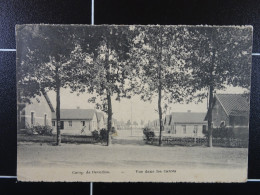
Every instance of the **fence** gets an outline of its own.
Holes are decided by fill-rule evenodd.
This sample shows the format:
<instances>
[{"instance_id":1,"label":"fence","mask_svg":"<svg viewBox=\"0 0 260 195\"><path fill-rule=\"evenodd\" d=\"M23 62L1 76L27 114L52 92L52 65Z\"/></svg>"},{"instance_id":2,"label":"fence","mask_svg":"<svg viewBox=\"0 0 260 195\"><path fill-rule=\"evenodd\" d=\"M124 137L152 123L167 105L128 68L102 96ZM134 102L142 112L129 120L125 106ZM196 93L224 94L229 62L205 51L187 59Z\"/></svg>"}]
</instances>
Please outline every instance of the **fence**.
<instances>
[{"instance_id":1,"label":"fence","mask_svg":"<svg viewBox=\"0 0 260 195\"><path fill-rule=\"evenodd\" d=\"M162 144L165 145L172 145L191 146L207 146L208 144L208 139L206 138L185 137L184 137L163 137L162 140ZM231 138L230 139L226 138L213 138L212 142L213 146L222 147L233 147L244 148L248 147L248 140L237 139ZM150 140L146 140L146 143L149 144L154 145L158 145L159 141L159 138L157 137L152 137L154 138L150 138Z\"/></svg>"}]
</instances>

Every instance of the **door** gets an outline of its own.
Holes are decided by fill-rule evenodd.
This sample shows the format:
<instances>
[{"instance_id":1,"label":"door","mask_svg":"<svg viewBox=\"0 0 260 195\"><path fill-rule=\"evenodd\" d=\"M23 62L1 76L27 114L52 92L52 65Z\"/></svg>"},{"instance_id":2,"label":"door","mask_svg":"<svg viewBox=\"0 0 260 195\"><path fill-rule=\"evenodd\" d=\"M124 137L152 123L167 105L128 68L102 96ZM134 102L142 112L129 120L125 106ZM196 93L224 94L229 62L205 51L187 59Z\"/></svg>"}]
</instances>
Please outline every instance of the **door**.
<instances>
[{"instance_id":1,"label":"door","mask_svg":"<svg viewBox=\"0 0 260 195\"><path fill-rule=\"evenodd\" d=\"M64 128L64 121L60 121L60 129L63 130Z\"/></svg>"},{"instance_id":2,"label":"door","mask_svg":"<svg viewBox=\"0 0 260 195\"><path fill-rule=\"evenodd\" d=\"M26 120L25 115L25 110L23 110L22 112L21 110L20 119L20 129L25 129L26 127L26 122L25 118Z\"/></svg>"}]
</instances>

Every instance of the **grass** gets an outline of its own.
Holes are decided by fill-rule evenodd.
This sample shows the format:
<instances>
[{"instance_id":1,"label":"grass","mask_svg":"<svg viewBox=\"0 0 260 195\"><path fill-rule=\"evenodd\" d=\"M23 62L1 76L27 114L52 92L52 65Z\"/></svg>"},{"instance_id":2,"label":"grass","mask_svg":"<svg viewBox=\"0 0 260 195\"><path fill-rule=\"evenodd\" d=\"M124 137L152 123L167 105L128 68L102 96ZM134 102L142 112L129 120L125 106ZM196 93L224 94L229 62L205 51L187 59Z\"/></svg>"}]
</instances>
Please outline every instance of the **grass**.
<instances>
[{"instance_id":1,"label":"grass","mask_svg":"<svg viewBox=\"0 0 260 195\"><path fill-rule=\"evenodd\" d=\"M56 143L56 135L32 135L22 134L18 134L17 137L18 142L29 142L46 143ZM64 143L96 143L92 136L80 135L61 135L61 142Z\"/></svg>"}]
</instances>

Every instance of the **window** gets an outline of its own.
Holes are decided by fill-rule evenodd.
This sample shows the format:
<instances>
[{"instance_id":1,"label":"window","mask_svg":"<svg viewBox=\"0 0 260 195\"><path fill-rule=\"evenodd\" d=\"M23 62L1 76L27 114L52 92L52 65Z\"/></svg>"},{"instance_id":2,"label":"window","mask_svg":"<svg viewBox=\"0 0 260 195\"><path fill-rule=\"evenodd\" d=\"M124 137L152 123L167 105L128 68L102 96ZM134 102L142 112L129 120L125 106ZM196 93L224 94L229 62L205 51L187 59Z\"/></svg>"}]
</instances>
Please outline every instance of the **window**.
<instances>
[{"instance_id":1,"label":"window","mask_svg":"<svg viewBox=\"0 0 260 195\"><path fill-rule=\"evenodd\" d=\"M197 135L198 131L198 125L194 125L194 135L198 136Z\"/></svg>"},{"instance_id":2,"label":"window","mask_svg":"<svg viewBox=\"0 0 260 195\"><path fill-rule=\"evenodd\" d=\"M64 128L64 121L60 121L60 130L63 130Z\"/></svg>"},{"instance_id":3,"label":"window","mask_svg":"<svg viewBox=\"0 0 260 195\"><path fill-rule=\"evenodd\" d=\"M84 125L85 127L85 121L81 121L83 127Z\"/></svg>"},{"instance_id":4,"label":"window","mask_svg":"<svg viewBox=\"0 0 260 195\"><path fill-rule=\"evenodd\" d=\"M182 125L183 130L183 134L186 134L186 125Z\"/></svg>"},{"instance_id":5,"label":"window","mask_svg":"<svg viewBox=\"0 0 260 195\"><path fill-rule=\"evenodd\" d=\"M221 128L225 126L225 121L221 121L220 126Z\"/></svg>"},{"instance_id":6,"label":"window","mask_svg":"<svg viewBox=\"0 0 260 195\"><path fill-rule=\"evenodd\" d=\"M31 112L31 125L34 125L35 121L34 116L34 112Z\"/></svg>"},{"instance_id":7,"label":"window","mask_svg":"<svg viewBox=\"0 0 260 195\"><path fill-rule=\"evenodd\" d=\"M202 131L204 135L205 134L207 130L207 125L203 125L202 129L203 127Z\"/></svg>"},{"instance_id":8,"label":"window","mask_svg":"<svg viewBox=\"0 0 260 195\"><path fill-rule=\"evenodd\" d=\"M44 114L44 125L47 126L47 114Z\"/></svg>"},{"instance_id":9,"label":"window","mask_svg":"<svg viewBox=\"0 0 260 195\"><path fill-rule=\"evenodd\" d=\"M52 121L52 126L55 126L55 121Z\"/></svg>"},{"instance_id":10,"label":"window","mask_svg":"<svg viewBox=\"0 0 260 195\"><path fill-rule=\"evenodd\" d=\"M68 121L70 127L72 127L72 121Z\"/></svg>"}]
</instances>

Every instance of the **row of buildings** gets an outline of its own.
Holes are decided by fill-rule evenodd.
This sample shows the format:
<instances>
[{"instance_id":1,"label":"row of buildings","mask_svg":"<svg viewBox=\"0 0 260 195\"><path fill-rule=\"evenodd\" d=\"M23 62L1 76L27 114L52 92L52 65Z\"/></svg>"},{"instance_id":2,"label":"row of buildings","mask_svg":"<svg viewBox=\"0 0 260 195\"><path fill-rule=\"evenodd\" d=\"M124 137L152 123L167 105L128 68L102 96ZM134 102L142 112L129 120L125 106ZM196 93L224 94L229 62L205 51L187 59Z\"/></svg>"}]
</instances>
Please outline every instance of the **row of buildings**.
<instances>
[{"instance_id":1,"label":"row of buildings","mask_svg":"<svg viewBox=\"0 0 260 195\"><path fill-rule=\"evenodd\" d=\"M62 134L81 134L90 135L92 131L101 129L106 128L107 122L107 118L103 112L99 112L94 109L80 109L79 107L75 109L60 109L60 126ZM56 113L49 98L46 93L29 100L32 102L29 104L25 104L18 115L18 123L19 129L25 129L29 127L40 125L47 126L51 126L53 130L52 132L56 133L57 122L56 119ZM112 121L112 127L115 127L116 121L114 118Z\"/></svg>"},{"instance_id":2,"label":"row of buildings","mask_svg":"<svg viewBox=\"0 0 260 195\"><path fill-rule=\"evenodd\" d=\"M215 94L214 99L212 117L213 115L213 127L229 126L236 127L248 127L249 119L249 103L246 97L241 94ZM91 131L106 128L107 122L106 116L103 112L99 112L94 109L82 109L78 108L76 109L61 109L61 132L68 134L91 134ZM207 113L195 112L187 111L189 112L174 112L164 117L163 122L163 134L175 136L188 137L193 136L200 137L204 137L203 131L207 129ZM54 134L56 130L56 113L47 94L43 94L32 99L30 104L25 104L18 115L19 128L24 129L31 126L38 125L47 125L52 126ZM155 120L151 122L148 122L147 126L155 131L159 131L159 120ZM113 119L111 125L117 129L123 129L124 124Z\"/></svg>"},{"instance_id":3,"label":"row of buildings","mask_svg":"<svg viewBox=\"0 0 260 195\"><path fill-rule=\"evenodd\" d=\"M204 120L205 116L205 113L195 112L187 111L189 112L174 112L164 117L162 123L163 121L163 134L174 136L191 137L195 136L199 137L203 137L204 136L203 132L203 128L205 131L207 127L207 121ZM160 124L158 119L153 121L147 124L147 126L155 131L159 131Z\"/></svg>"},{"instance_id":4,"label":"row of buildings","mask_svg":"<svg viewBox=\"0 0 260 195\"><path fill-rule=\"evenodd\" d=\"M249 102L245 96L241 94L215 94L214 98L212 114L212 122L213 128L223 127L223 126L227 127L248 129L249 121ZM180 137L204 137L204 133L207 129L208 123L208 113L198 112L193 112L190 111L186 112L174 112L168 115L163 118L163 134L168 135ZM155 120L148 123L147 126L155 131L159 131L160 125L159 120Z\"/></svg>"}]
</instances>

